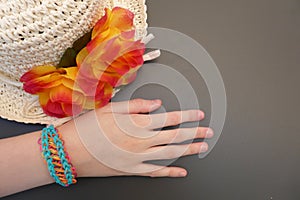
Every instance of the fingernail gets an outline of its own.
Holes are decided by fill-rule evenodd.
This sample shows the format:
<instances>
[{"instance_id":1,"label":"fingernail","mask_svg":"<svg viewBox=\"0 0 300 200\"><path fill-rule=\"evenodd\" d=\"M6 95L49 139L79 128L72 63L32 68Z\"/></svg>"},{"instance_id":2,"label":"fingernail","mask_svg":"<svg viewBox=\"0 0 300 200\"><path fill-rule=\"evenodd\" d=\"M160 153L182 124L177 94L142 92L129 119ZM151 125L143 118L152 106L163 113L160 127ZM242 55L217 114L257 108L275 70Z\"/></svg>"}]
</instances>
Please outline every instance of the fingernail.
<instances>
[{"instance_id":1,"label":"fingernail","mask_svg":"<svg viewBox=\"0 0 300 200\"><path fill-rule=\"evenodd\" d=\"M206 152L208 150L208 146L205 142L204 144L202 144L200 148L200 152Z\"/></svg>"},{"instance_id":2,"label":"fingernail","mask_svg":"<svg viewBox=\"0 0 300 200\"><path fill-rule=\"evenodd\" d=\"M208 128L206 133L206 137L210 138L213 137L214 134L212 129Z\"/></svg>"},{"instance_id":3,"label":"fingernail","mask_svg":"<svg viewBox=\"0 0 300 200\"><path fill-rule=\"evenodd\" d=\"M179 176L184 177L188 174L184 171L181 171L179 174Z\"/></svg>"}]
</instances>

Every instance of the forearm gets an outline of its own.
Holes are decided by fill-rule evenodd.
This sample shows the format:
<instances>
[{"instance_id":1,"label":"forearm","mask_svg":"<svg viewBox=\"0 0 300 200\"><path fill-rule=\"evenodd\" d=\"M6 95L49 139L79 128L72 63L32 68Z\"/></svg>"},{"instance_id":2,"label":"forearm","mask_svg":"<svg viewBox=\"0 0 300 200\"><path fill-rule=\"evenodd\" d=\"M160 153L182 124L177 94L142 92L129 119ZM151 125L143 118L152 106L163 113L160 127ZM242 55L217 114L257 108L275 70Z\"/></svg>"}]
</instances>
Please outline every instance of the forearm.
<instances>
[{"instance_id":1,"label":"forearm","mask_svg":"<svg viewBox=\"0 0 300 200\"><path fill-rule=\"evenodd\" d=\"M0 165L0 175L1 179L0 184L0 196L4 196L21 191L43 185L52 183L53 181L47 170L47 166L44 162L37 142L40 136L40 131L32 133L10 138L0 140L0 158L1 156Z\"/></svg>"},{"instance_id":2,"label":"forearm","mask_svg":"<svg viewBox=\"0 0 300 200\"><path fill-rule=\"evenodd\" d=\"M47 168L47 164L45 163L39 148L38 140L41 135L41 131L37 131L19 136L0 140L0 158L1 156L0 165L0 197L36 187L52 183L54 182L53 178L50 175ZM88 166L92 158L82 145L76 133L75 127L72 121L58 128L62 135L64 141L65 141L64 145L71 158L71 161L77 170L79 176L86 176L86 166Z\"/></svg>"},{"instance_id":3,"label":"forearm","mask_svg":"<svg viewBox=\"0 0 300 200\"><path fill-rule=\"evenodd\" d=\"M18 136L0 140L0 158L1 156L0 165L0 197L44 185L49 184L54 182L48 171L47 166L43 159L39 148L38 141L42 131L38 131ZM61 133L65 149L68 153L79 177L100 176L106 176L119 175L120 173L102 164L91 156L89 152L85 148L81 142L76 130L76 127L73 120L62 126L58 127L58 129ZM86 116L82 119L90 120Z\"/></svg>"}]
</instances>

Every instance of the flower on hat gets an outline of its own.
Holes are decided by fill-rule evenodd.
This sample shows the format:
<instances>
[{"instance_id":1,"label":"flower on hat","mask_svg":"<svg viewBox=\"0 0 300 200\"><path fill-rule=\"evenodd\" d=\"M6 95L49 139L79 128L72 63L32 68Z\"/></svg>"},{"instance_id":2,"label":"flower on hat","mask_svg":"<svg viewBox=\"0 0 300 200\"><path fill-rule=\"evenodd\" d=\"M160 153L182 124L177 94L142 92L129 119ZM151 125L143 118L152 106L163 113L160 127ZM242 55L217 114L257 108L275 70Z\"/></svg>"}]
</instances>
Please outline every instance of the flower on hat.
<instances>
[{"instance_id":1,"label":"flower on hat","mask_svg":"<svg viewBox=\"0 0 300 200\"><path fill-rule=\"evenodd\" d=\"M89 84L89 88L97 83L97 80L107 82L114 87L116 87L130 83L134 78L138 69L143 63L143 55L145 47L140 41L134 41L134 31L129 31L127 32L122 32L118 36L105 41L98 45L92 44L96 41L93 40L88 44L86 48L81 51L77 56L77 63L79 68L79 72L78 79L79 85L84 87L84 83L87 79L91 83L92 79L95 83ZM90 43L95 48L89 48Z\"/></svg>"},{"instance_id":2,"label":"flower on hat","mask_svg":"<svg viewBox=\"0 0 300 200\"><path fill-rule=\"evenodd\" d=\"M30 94L38 95L40 104L45 114L59 118L76 115L87 109L99 108L106 105L112 97L114 88L128 84L135 79L137 71L142 65L144 61L143 56L145 49L145 45L139 40L135 40L135 32L133 22L134 14L128 10L123 8L115 7L113 10L105 9L105 14L95 25L91 33L90 40L84 48L82 48L76 56L76 66L58 67L46 65L34 67L23 75L20 80L23 84L23 89Z\"/></svg>"},{"instance_id":3,"label":"flower on hat","mask_svg":"<svg viewBox=\"0 0 300 200\"><path fill-rule=\"evenodd\" d=\"M74 84L78 70L78 67L62 68L57 69L53 66L38 66L33 68L21 77L21 81L24 82L23 87L26 92L33 94L38 94L39 98L40 104L46 114L50 116L54 116L59 118L74 115L80 113L82 110L82 106L85 100L85 96L79 88L75 89Z\"/></svg>"}]
</instances>

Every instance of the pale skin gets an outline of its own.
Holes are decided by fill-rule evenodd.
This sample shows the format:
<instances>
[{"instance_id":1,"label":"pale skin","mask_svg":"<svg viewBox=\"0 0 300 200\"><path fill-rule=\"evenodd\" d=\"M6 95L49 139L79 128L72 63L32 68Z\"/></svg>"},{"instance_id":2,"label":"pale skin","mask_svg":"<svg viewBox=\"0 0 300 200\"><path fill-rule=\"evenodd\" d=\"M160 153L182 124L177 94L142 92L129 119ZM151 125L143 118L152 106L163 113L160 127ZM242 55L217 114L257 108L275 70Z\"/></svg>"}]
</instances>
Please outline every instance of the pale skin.
<instances>
[{"instance_id":1,"label":"pale skin","mask_svg":"<svg viewBox=\"0 0 300 200\"><path fill-rule=\"evenodd\" d=\"M160 159L171 159L179 157L202 153L208 150L208 145L204 142L197 142L190 145L178 143L196 138L211 138L213 134L212 130L206 127L200 127L162 131L153 131L153 128L171 126L187 122L198 121L204 119L204 113L199 110L194 110L171 112L164 114L144 114L155 110L160 107L162 102L159 100L150 100L136 99L128 102L111 103L100 109L82 115L76 122L73 120L57 128L62 133L65 147L71 158L71 162L75 167L79 177L135 176L162 177L183 177L187 176L187 172L184 168L173 166L168 166L157 168L157 170L147 170L147 168L151 169L152 165L143 163L142 161ZM5 196L32 188L53 183L54 182L49 173L41 155L37 142L42 132L38 131L18 136L0 140L0 197ZM112 161L121 168L127 166L131 169L141 169L134 172L129 172L125 170L118 170L104 164L93 156L85 147L77 133L76 127L81 126L86 128L86 134L100 130L94 123L85 124L91 121L96 115L101 126L103 134L116 146L129 152L140 153L145 156L133 161L126 158L120 163ZM116 120L121 120L126 119L123 117L130 117L131 122L126 123L121 129L119 124ZM148 137L135 137L139 132ZM117 157L112 150L109 156L112 158ZM171 143L173 145L162 146Z\"/></svg>"}]
</instances>

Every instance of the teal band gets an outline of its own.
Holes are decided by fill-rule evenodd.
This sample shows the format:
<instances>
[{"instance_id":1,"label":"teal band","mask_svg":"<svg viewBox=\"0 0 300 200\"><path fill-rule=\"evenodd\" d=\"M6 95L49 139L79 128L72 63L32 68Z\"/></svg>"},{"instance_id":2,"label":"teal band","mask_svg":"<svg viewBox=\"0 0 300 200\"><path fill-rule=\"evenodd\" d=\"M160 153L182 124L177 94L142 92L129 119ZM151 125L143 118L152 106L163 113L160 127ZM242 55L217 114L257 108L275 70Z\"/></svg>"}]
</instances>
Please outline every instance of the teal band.
<instances>
[{"instance_id":1,"label":"teal band","mask_svg":"<svg viewBox=\"0 0 300 200\"><path fill-rule=\"evenodd\" d=\"M65 187L71 184L72 184L72 179L73 179L71 166L66 157L62 140L60 139L57 131L52 124L42 130L41 140L42 152L43 155L48 167L48 170L51 176L55 181L57 183ZM56 150L58 153L59 158L64 170L64 173L68 183L66 184L62 182L59 178L56 173L55 167L49 146L49 138L52 138L54 143L56 147Z\"/></svg>"}]
</instances>

